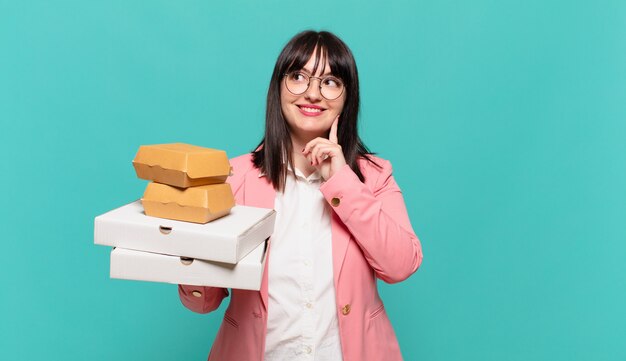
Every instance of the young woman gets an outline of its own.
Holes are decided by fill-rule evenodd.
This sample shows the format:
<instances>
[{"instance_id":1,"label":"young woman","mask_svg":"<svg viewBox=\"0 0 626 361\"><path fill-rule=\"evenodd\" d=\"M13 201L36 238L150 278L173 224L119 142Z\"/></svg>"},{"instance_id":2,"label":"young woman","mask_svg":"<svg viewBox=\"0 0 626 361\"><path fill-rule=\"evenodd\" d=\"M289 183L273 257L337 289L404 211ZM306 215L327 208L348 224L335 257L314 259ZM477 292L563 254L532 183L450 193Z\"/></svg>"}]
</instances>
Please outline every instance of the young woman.
<instances>
[{"instance_id":1,"label":"young woman","mask_svg":"<svg viewBox=\"0 0 626 361\"><path fill-rule=\"evenodd\" d=\"M277 210L275 230L269 242L266 266L260 291L232 290L231 299L208 360L264 360L393 361L402 359L397 340L377 290L377 278L389 283L401 282L416 271L422 260L421 245L411 226L401 192L393 177L390 163L369 153L356 132L359 103L359 85L356 65L350 49L336 36L328 32L305 31L292 38L279 55L270 83L267 100L265 135L255 151L231 160L233 174L229 179L237 204L269 208ZM228 289L179 285L179 293L183 304L192 311L206 313L215 310L229 293Z\"/></svg>"}]
</instances>

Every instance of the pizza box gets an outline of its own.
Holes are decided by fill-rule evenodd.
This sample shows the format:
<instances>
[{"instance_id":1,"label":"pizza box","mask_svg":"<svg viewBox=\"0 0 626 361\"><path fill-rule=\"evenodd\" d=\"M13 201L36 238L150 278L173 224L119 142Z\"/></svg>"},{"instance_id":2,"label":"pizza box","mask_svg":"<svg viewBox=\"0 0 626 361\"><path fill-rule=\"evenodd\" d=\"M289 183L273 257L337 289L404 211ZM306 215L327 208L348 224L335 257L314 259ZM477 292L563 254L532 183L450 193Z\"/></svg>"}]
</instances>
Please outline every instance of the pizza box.
<instances>
[{"instance_id":1,"label":"pizza box","mask_svg":"<svg viewBox=\"0 0 626 361\"><path fill-rule=\"evenodd\" d=\"M132 250L117 247L111 251L110 266L110 278L144 281L159 282L200 286L206 286L254 290L260 290L266 258L266 242L263 242L235 265L225 263Z\"/></svg>"},{"instance_id":2,"label":"pizza box","mask_svg":"<svg viewBox=\"0 0 626 361\"><path fill-rule=\"evenodd\" d=\"M270 237L273 232L276 212L270 209L238 205L232 208L230 214L205 224L200 224L160 218L145 215L139 200L108 212L95 218L94 244L118 247L133 250L165 254L235 264L260 244Z\"/></svg>"}]
</instances>

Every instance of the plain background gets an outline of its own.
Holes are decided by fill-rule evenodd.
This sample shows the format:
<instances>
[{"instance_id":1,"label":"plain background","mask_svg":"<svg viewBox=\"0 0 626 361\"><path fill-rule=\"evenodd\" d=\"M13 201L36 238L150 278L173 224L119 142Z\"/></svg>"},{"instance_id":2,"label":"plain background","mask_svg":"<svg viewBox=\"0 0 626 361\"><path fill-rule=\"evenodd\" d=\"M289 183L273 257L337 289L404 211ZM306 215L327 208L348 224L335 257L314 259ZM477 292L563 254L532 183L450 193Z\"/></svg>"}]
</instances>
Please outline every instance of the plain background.
<instances>
[{"instance_id":1,"label":"plain background","mask_svg":"<svg viewBox=\"0 0 626 361\"><path fill-rule=\"evenodd\" d=\"M340 1L0 1L0 132L1 158L0 360L205 360L225 308L209 315L194 314L181 305L174 285L108 279L109 248L93 245L93 219L97 215L141 197L146 182L137 179L130 163L139 145L178 141L224 149L233 157L251 150L261 138L267 83L280 48L297 32L308 28L333 30L347 42L356 56L362 83L361 137L372 150L392 161L414 227L423 244L425 259L420 271L399 285L379 285L406 360L625 360L626 351L626 3L622 1L582 1L508 0L371 2Z\"/></svg>"}]
</instances>

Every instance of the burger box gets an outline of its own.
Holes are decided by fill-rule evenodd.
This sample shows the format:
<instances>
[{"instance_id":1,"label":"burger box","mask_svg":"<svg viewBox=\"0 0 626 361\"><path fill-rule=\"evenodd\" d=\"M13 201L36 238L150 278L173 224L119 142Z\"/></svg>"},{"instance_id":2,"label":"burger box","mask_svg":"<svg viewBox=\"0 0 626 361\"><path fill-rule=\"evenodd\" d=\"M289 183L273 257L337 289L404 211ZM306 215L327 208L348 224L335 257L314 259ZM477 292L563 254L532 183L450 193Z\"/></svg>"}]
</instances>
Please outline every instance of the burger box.
<instances>
[{"instance_id":1,"label":"burger box","mask_svg":"<svg viewBox=\"0 0 626 361\"><path fill-rule=\"evenodd\" d=\"M186 188L180 188L154 182L148 184L141 201L146 215L156 217L196 223L206 223L227 215L235 205L235 201L230 184L226 183L198 186Z\"/></svg>"},{"instance_id":2,"label":"burger box","mask_svg":"<svg viewBox=\"0 0 626 361\"><path fill-rule=\"evenodd\" d=\"M230 214L205 224L192 223L153 217L145 215L140 201L136 201L103 214L95 218L94 240L95 244L163 254L201 259L235 264L269 237L273 232L276 212L270 209L238 205L232 208Z\"/></svg>"},{"instance_id":3,"label":"burger box","mask_svg":"<svg viewBox=\"0 0 626 361\"><path fill-rule=\"evenodd\" d=\"M260 290L263 272L266 259L266 244L264 241L235 265L217 262L154 253L131 250L120 248L115 248L111 251L110 266L110 277L120 279L159 282L200 286L207 286L254 290Z\"/></svg>"},{"instance_id":4,"label":"burger box","mask_svg":"<svg viewBox=\"0 0 626 361\"><path fill-rule=\"evenodd\" d=\"M224 183L231 172L231 167L225 151L191 145L183 143L172 143L170 144L144 145L140 147L132 163L139 178L183 188L211 184Z\"/></svg>"}]
</instances>

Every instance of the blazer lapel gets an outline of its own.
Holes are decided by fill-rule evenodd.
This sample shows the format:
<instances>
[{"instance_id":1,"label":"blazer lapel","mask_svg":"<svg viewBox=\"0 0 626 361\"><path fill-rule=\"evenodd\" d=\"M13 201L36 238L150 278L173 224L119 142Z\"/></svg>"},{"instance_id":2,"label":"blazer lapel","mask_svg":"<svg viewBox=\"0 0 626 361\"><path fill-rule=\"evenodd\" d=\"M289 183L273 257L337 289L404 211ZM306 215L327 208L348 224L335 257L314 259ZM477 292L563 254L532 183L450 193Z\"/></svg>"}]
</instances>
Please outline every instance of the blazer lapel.
<instances>
[{"instance_id":1,"label":"blazer lapel","mask_svg":"<svg viewBox=\"0 0 626 361\"><path fill-rule=\"evenodd\" d=\"M346 227L337 214L331 209L331 222L332 244L333 266L334 282L336 293L338 289L338 282L340 274L345 257L349 241L350 235Z\"/></svg>"},{"instance_id":2,"label":"blazer lapel","mask_svg":"<svg viewBox=\"0 0 626 361\"><path fill-rule=\"evenodd\" d=\"M244 204L247 206L266 208L273 209L275 200L276 192L268 179L264 176L260 176L258 169L252 167L252 170L247 173L244 185ZM271 247L268 246L266 253L266 261L262 278L260 293L265 310L267 310L268 300L268 277L269 259Z\"/></svg>"}]
</instances>

